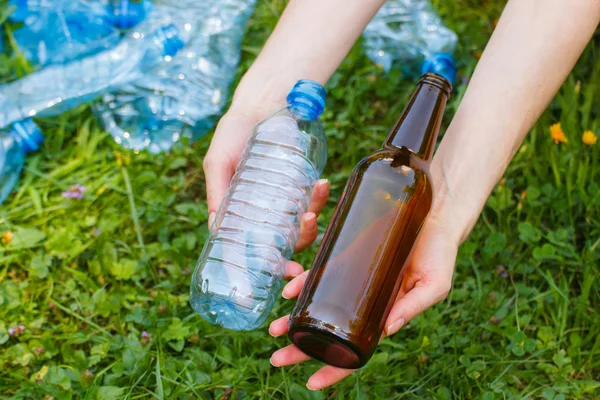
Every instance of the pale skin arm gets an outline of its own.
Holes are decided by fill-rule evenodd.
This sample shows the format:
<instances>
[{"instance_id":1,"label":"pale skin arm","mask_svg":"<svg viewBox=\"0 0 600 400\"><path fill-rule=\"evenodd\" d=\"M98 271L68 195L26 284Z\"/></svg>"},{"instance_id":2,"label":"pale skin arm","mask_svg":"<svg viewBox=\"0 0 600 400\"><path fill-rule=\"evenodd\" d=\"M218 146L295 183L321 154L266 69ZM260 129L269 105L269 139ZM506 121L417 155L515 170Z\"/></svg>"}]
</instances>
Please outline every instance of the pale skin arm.
<instances>
[{"instance_id":1,"label":"pale skin arm","mask_svg":"<svg viewBox=\"0 0 600 400\"><path fill-rule=\"evenodd\" d=\"M400 292L386 323L386 335L392 335L417 315L447 296L450 288L458 246L466 238L476 221L491 191L498 181L527 133L547 106L576 62L600 22L600 0L510 0L505 9L494 33L481 58L458 110L434 158L432 165L435 194L433 209L411 259L405 267ZM352 371L325 366L310 378L307 386L311 389L320 389L333 384L349 375ZM277 366L291 365L309 358L292 345L274 352L270 362ZM298 296L307 274L301 274L284 288L283 297L290 298ZM287 316L272 322L269 332L276 337L287 333Z\"/></svg>"}]
</instances>

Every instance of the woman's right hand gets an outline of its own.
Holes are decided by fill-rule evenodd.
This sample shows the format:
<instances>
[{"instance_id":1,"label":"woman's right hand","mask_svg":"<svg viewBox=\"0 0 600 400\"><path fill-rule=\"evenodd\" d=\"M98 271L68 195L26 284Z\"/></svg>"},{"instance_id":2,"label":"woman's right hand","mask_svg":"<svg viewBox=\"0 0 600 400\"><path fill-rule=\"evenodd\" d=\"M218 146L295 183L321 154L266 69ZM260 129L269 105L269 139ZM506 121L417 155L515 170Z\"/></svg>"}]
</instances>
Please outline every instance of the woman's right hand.
<instances>
[{"instance_id":1,"label":"woman's right hand","mask_svg":"<svg viewBox=\"0 0 600 400\"><path fill-rule=\"evenodd\" d=\"M209 215L209 227L212 225L219 207L228 189L231 179L240 160L242 153L255 125L262 120L282 107L285 103L278 101L262 101L262 107L241 107L234 104L221 119L218 124L208 151L203 162L207 191L207 199ZM311 203L308 212L304 214L301 224L301 235L295 250L301 250L309 245L315 240L318 233L317 220L318 215L327 202L329 195L329 184L327 180L322 179L317 182L313 192Z\"/></svg>"}]
</instances>

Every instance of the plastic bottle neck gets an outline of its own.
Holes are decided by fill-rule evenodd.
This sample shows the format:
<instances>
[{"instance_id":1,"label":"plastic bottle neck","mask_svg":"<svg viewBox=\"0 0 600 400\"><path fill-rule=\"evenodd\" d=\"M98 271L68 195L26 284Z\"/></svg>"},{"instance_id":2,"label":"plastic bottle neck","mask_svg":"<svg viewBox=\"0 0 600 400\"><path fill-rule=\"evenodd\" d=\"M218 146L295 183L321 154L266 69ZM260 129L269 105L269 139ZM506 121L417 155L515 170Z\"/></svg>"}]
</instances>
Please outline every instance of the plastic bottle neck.
<instances>
[{"instance_id":1,"label":"plastic bottle neck","mask_svg":"<svg viewBox=\"0 0 600 400\"><path fill-rule=\"evenodd\" d=\"M8 133L10 135L14 137L22 144L23 150L27 153L35 151L39 148L39 145L43 142L44 138L43 134L37 125L33 120L28 118L20 122L14 123Z\"/></svg>"},{"instance_id":2,"label":"plastic bottle neck","mask_svg":"<svg viewBox=\"0 0 600 400\"><path fill-rule=\"evenodd\" d=\"M114 24L123 29L128 29L140 23L146 16L148 2L144 0L139 0L135 1L129 0L112 0L110 4L112 11Z\"/></svg>"},{"instance_id":3,"label":"plastic bottle neck","mask_svg":"<svg viewBox=\"0 0 600 400\"><path fill-rule=\"evenodd\" d=\"M451 91L451 84L444 78L435 74L425 74L420 79L416 89L400 117L390 133L384 144L385 148L407 149L421 159L428 161L432 158L434 149L442 119L444 110Z\"/></svg>"},{"instance_id":4,"label":"plastic bottle neck","mask_svg":"<svg viewBox=\"0 0 600 400\"><path fill-rule=\"evenodd\" d=\"M152 35L153 42L158 46L161 56L168 56L172 57L176 55L185 45L185 43L179 34L178 30L174 24L170 24L156 29Z\"/></svg>"},{"instance_id":5,"label":"plastic bottle neck","mask_svg":"<svg viewBox=\"0 0 600 400\"><path fill-rule=\"evenodd\" d=\"M299 80L290 92L287 97L288 106L294 115L303 120L314 120L324 111L326 92L323 86L316 82L309 80Z\"/></svg>"}]
</instances>

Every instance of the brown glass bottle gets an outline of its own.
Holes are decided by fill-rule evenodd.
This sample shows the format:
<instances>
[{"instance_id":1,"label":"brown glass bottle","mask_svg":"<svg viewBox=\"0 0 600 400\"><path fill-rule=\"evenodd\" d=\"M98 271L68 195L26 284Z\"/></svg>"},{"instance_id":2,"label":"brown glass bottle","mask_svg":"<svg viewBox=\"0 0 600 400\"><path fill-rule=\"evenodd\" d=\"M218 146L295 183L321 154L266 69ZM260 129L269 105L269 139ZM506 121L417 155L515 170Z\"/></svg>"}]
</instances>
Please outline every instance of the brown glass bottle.
<instances>
[{"instance_id":1,"label":"brown glass bottle","mask_svg":"<svg viewBox=\"0 0 600 400\"><path fill-rule=\"evenodd\" d=\"M451 91L451 84L439 75L425 74L421 78L411 99L380 150L362 160L353 171L328 227L304 287L289 320L289 337L298 348L308 355L330 365L343 368L360 368L371 358L382 334L385 322L400 285L400 272L411 251L431 207L432 189L429 168L446 103Z\"/></svg>"}]
</instances>

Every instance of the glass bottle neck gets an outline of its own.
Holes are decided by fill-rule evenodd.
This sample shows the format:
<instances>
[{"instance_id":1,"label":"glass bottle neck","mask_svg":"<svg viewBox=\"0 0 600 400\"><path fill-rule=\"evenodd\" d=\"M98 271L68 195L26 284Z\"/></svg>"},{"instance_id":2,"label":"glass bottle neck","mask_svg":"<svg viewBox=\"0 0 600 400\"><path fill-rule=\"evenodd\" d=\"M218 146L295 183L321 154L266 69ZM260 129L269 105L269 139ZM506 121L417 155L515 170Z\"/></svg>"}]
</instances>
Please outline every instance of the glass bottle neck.
<instances>
[{"instance_id":1,"label":"glass bottle neck","mask_svg":"<svg viewBox=\"0 0 600 400\"><path fill-rule=\"evenodd\" d=\"M427 162L432 158L444 111L451 89L450 84L443 78L434 74L426 74L420 80L415 91L409 101L402 114L394 126L384 144L384 148L395 148L400 149L404 148Z\"/></svg>"}]
</instances>

